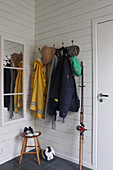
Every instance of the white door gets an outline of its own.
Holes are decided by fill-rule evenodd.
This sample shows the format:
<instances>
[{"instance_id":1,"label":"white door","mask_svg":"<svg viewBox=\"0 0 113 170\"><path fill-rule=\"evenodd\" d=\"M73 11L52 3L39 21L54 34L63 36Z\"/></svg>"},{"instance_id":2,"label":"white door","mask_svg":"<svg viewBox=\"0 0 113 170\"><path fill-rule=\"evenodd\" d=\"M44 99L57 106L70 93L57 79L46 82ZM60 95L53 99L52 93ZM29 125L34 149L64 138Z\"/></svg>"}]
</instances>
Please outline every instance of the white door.
<instances>
[{"instance_id":1,"label":"white door","mask_svg":"<svg viewBox=\"0 0 113 170\"><path fill-rule=\"evenodd\" d=\"M99 97L98 104L98 109L99 107L98 114L98 159L97 157L98 170L113 170L113 20L105 22L102 23L99 23L97 27L97 63L98 69L97 67L98 73L98 91L99 95L101 93L104 95L110 95L107 97ZM104 101L99 101L101 99Z\"/></svg>"}]
</instances>

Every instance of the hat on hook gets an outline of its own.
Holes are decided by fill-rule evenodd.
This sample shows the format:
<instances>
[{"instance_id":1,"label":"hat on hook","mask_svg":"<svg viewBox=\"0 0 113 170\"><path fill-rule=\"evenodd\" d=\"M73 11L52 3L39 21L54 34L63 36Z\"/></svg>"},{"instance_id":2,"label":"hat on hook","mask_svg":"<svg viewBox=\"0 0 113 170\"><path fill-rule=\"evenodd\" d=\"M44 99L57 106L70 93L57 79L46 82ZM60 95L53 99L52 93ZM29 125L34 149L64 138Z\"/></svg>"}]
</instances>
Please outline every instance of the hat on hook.
<instances>
[{"instance_id":1,"label":"hat on hook","mask_svg":"<svg viewBox=\"0 0 113 170\"><path fill-rule=\"evenodd\" d=\"M71 58L71 68L73 72L76 76L80 76L82 72L82 69L76 56L75 56Z\"/></svg>"},{"instance_id":2,"label":"hat on hook","mask_svg":"<svg viewBox=\"0 0 113 170\"><path fill-rule=\"evenodd\" d=\"M21 51L20 54L16 53L11 54L11 59L13 66L14 67L18 67L20 62L23 60L23 55Z\"/></svg>"},{"instance_id":3,"label":"hat on hook","mask_svg":"<svg viewBox=\"0 0 113 170\"><path fill-rule=\"evenodd\" d=\"M78 56L80 52L80 47L76 45L74 45L75 51L76 54L74 55Z\"/></svg>"},{"instance_id":4,"label":"hat on hook","mask_svg":"<svg viewBox=\"0 0 113 170\"><path fill-rule=\"evenodd\" d=\"M55 54L55 50L56 51L54 47L43 46L40 51L42 58L44 64L46 64L50 62L51 62L51 61L53 58Z\"/></svg>"}]
</instances>

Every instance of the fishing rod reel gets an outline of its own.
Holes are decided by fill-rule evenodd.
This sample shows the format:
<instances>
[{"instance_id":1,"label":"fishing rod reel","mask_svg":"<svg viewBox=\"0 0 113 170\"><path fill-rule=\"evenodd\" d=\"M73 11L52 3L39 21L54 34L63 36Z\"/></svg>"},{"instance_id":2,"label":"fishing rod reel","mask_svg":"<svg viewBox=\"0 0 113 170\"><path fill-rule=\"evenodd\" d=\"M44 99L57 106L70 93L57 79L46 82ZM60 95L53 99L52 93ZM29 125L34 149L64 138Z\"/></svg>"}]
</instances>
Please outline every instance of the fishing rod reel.
<instances>
[{"instance_id":1,"label":"fishing rod reel","mask_svg":"<svg viewBox=\"0 0 113 170\"><path fill-rule=\"evenodd\" d=\"M86 129L84 124L81 122L80 125L79 124L76 128L80 133L80 135L83 135L84 132L88 130Z\"/></svg>"}]
</instances>

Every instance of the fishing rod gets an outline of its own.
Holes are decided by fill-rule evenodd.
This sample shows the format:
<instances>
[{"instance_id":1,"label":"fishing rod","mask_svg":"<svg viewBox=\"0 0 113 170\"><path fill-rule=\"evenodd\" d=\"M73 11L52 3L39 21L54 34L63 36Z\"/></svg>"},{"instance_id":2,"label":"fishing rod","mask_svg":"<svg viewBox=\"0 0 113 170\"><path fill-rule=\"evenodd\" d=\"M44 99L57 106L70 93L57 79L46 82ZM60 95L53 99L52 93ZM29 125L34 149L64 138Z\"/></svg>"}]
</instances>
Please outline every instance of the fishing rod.
<instances>
[{"instance_id":1,"label":"fishing rod","mask_svg":"<svg viewBox=\"0 0 113 170\"><path fill-rule=\"evenodd\" d=\"M84 132L88 130L86 128L85 130L84 119L84 86L85 88L84 83L84 73L83 60L81 63L82 70L81 81L81 86L78 87L81 87L81 105L80 120L80 125L77 126L77 129L80 133L80 141L79 156L79 170L82 170L82 162L83 150L83 146Z\"/></svg>"}]
</instances>

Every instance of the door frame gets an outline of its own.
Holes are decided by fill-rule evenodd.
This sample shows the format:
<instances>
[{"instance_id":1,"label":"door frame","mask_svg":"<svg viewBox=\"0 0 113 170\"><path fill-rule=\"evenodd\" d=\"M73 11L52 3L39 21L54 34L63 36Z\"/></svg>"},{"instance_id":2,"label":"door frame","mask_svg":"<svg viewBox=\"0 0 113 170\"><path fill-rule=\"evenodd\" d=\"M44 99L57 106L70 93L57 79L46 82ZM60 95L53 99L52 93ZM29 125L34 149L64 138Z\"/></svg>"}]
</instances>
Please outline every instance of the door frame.
<instances>
[{"instance_id":1,"label":"door frame","mask_svg":"<svg viewBox=\"0 0 113 170\"><path fill-rule=\"evenodd\" d=\"M93 159L93 164L94 170L98 170L98 99L97 101L99 91L98 90L98 59L97 61L98 57L97 44L97 27L99 23L103 23L105 22L112 21L113 19L113 15L109 15L107 16L106 16L95 19L92 20L92 36L93 48L92 46L93 50L93 157L92 161Z\"/></svg>"}]
</instances>

